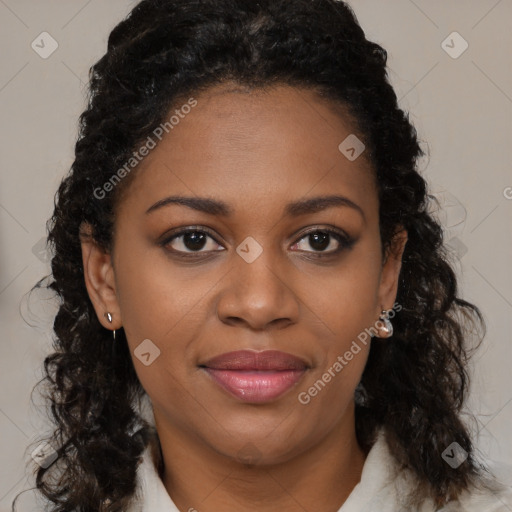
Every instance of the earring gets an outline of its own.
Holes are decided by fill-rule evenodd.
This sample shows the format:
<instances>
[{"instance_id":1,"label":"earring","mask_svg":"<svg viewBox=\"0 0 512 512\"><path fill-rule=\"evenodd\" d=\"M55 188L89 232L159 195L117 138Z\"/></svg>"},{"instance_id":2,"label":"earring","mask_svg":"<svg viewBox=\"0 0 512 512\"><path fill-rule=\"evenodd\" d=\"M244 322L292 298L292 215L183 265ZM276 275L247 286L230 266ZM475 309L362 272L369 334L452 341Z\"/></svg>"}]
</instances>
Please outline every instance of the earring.
<instances>
[{"instance_id":1,"label":"earring","mask_svg":"<svg viewBox=\"0 0 512 512\"><path fill-rule=\"evenodd\" d=\"M379 319L384 325L381 326L380 329L384 334L384 336L380 336L378 337L384 338L388 338L392 336L393 334L393 326L390 320L389 319L389 315L392 310L382 310Z\"/></svg>"},{"instance_id":2,"label":"earring","mask_svg":"<svg viewBox=\"0 0 512 512\"><path fill-rule=\"evenodd\" d=\"M107 319L109 323L112 323L112 316L110 312L106 312L104 315ZM113 339L115 342L115 335L116 331L114 328L113 333Z\"/></svg>"}]
</instances>

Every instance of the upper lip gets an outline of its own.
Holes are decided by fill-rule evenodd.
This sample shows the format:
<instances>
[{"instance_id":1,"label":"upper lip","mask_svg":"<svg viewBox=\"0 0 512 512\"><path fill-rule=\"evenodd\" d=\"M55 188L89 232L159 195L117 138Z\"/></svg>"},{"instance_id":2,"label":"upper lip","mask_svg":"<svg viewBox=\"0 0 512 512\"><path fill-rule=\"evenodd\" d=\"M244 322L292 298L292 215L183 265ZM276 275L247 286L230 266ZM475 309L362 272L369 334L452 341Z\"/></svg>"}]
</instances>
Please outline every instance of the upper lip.
<instances>
[{"instance_id":1,"label":"upper lip","mask_svg":"<svg viewBox=\"0 0 512 512\"><path fill-rule=\"evenodd\" d=\"M241 371L262 370L272 371L295 370L304 370L309 367L306 362L300 358L291 354L275 350L267 350L258 352L247 350L240 350L222 354L212 358L199 366L220 370L237 370Z\"/></svg>"}]
</instances>

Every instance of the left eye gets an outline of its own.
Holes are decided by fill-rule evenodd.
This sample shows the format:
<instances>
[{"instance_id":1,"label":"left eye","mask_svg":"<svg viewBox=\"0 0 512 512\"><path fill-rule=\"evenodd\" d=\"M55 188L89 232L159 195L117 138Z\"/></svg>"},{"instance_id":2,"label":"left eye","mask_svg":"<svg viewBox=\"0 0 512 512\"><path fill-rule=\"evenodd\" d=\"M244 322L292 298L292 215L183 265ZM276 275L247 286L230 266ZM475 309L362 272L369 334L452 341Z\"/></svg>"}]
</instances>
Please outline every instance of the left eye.
<instances>
[{"instance_id":1,"label":"left eye","mask_svg":"<svg viewBox=\"0 0 512 512\"><path fill-rule=\"evenodd\" d=\"M339 233L329 229L321 230L317 229L308 233L299 240L293 247L299 246L302 241L306 241L315 250L306 252L328 253L330 254L335 253L346 247L351 246L351 241ZM333 238L335 243L335 248L332 250ZM302 250L300 246L298 250ZM326 251L330 247L332 248Z\"/></svg>"}]
</instances>

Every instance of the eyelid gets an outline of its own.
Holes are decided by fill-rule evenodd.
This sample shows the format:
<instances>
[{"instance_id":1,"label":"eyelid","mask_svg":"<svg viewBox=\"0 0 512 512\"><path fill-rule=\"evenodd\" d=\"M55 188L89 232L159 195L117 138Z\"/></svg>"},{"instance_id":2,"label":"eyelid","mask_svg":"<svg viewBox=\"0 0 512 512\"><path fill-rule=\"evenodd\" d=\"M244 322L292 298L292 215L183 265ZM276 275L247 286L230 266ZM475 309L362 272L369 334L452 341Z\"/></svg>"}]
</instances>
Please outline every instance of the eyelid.
<instances>
[{"instance_id":1,"label":"eyelid","mask_svg":"<svg viewBox=\"0 0 512 512\"><path fill-rule=\"evenodd\" d=\"M308 228L304 231L299 234L299 238L296 240L298 241L305 237L308 234L320 231L321 232L326 232L332 234L336 234L349 241L353 238L342 229L335 226L327 224L322 225L314 225Z\"/></svg>"},{"instance_id":2,"label":"eyelid","mask_svg":"<svg viewBox=\"0 0 512 512\"><path fill-rule=\"evenodd\" d=\"M217 234L212 229L207 227L203 225L191 225L172 229L161 236L161 244L168 244L171 240L189 232L193 232L195 231L199 232L203 232L207 234L216 241L215 242L220 244L217 239Z\"/></svg>"}]
</instances>

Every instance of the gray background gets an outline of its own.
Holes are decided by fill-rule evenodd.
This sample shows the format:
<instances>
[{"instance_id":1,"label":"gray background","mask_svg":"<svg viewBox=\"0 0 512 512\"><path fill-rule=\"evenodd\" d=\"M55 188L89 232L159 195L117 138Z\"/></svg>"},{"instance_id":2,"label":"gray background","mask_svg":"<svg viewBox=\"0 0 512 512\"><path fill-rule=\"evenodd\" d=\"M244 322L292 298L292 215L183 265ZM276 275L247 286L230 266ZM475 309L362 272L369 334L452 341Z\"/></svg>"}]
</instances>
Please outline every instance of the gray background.
<instances>
[{"instance_id":1,"label":"gray background","mask_svg":"<svg viewBox=\"0 0 512 512\"><path fill-rule=\"evenodd\" d=\"M444 208L437 214L443 223L460 278L462 296L480 306L488 323L488 335L474 359L472 395L466 409L477 415L477 422L472 424L483 456L512 464L512 388L511 384L512 266L512 188L511 155L512 111L511 32L512 4L511 0L387 0L354 0L350 2L368 38L384 46L389 54L390 77L404 110L408 110L428 155L419 165ZM0 512L8 511L14 494L29 487L24 463L31 457L27 446L46 430L41 400L36 393L30 402L30 390L42 376L41 363L50 348L50 333L55 304L40 299L44 294L34 294L29 302L28 289L51 270L42 243L46 232L45 223L53 211L53 195L72 162L78 117L85 107L85 88L89 67L105 53L108 34L137 2L127 0L0 0L0 36L2 51L0 75L0 115L2 122L0 161L0 315L2 330L0 349ZM58 42L58 49L45 60L30 46L34 40L40 52L51 49L49 38L42 43L40 34L46 31ZM37 510L27 492L18 510ZM456 30L469 46L460 56L463 40L449 35Z\"/></svg>"}]
</instances>

